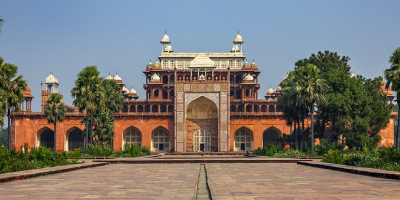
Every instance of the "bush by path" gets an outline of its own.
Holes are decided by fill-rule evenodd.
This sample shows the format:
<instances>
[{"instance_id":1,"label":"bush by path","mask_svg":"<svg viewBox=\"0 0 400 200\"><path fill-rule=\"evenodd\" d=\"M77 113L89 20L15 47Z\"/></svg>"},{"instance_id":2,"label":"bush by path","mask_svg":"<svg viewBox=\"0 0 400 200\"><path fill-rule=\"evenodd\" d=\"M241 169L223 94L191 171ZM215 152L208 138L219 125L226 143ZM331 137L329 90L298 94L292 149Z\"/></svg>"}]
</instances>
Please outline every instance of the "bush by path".
<instances>
[{"instance_id":1,"label":"bush by path","mask_svg":"<svg viewBox=\"0 0 400 200\"><path fill-rule=\"evenodd\" d=\"M41 146L38 148L31 148L30 153L25 154L25 150L17 151L14 149L9 150L3 146L0 149L0 173L5 173L26 170L57 166L73 164L79 163L78 159L69 159L70 155L66 152L54 153L51 148L46 148Z\"/></svg>"},{"instance_id":2,"label":"bush by path","mask_svg":"<svg viewBox=\"0 0 400 200\"><path fill-rule=\"evenodd\" d=\"M337 164L341 164L354 166L380 169L394 171L400 171L400 153L396 152L395 148L380 147L382 148L377 148L371 151L343 153L342 151L338 150L330 150L325 154L323 155L322 162L325 162Z\"/></svg>"}]
</instances>

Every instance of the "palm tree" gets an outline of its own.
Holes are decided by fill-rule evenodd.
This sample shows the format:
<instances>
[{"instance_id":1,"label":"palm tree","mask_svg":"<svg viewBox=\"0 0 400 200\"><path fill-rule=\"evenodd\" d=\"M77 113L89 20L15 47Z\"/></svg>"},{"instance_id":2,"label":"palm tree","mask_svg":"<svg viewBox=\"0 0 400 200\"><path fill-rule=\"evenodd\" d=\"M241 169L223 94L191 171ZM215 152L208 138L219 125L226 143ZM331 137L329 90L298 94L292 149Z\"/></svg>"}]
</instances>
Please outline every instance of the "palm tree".
<instances>
[{"instance_id":1,"label":"palm tree","mask_svg":"<svg viewBox=\"0 0 400 200\"><path fill-rule=\"evenodd\" d=\"M52 93L54 94L51 94L47 102L47 106L44 110L44 114L45 114L48 120L48 123L54 123L54 152L56 152L56 125L57 121L60 122L64 121L66 112L67 112L67 107L63 104L65 103L61 103L62 96L57 93Z\"/></svg>"},{"instance_id":2,"label":"palm tree","mask_svg":"<svg viewBox=\"0 0 400 200\"><path fill-rule=\"evenodd\" d=\"M90 133L90 142L92 145L93 141L92 128L93 126L92 119L94 112L104 104L105 95L102 88L102 78L98 76L100 74L96 66L86 66L82 71L77 74L78 78L75 82L75 87L71 91L71 95L74 99L73 104L79 108L79 111L86 111L86 118L89 122L89 126L86 122L86 133L89 129ZM88 134L85 135L88 136Z\"/></svg>"},{"instance_id":3,"label":"palm tree","mask_svg":"<svg viewBox=\"0 0 400 200\"><path fill-rule=\"evenodd\" d=\"M303 67L298 68L301 75L296 83L295 89L297 90L296 94L299 94L299 102L307 108L311 114L311 150L314 151L314 120L313 118L314 114L315 106L318 106L321 102L325 101L325 92L328 87L325 80L320 77L320 70L314 64L308 64Z\"/></svg>"},{"instance_id":4,"label":"palm tree","mask_svg":"<svg viewBox=\"0 0 400 200\"><path fill-rule=\"evenodd\" d=\"M1 33L4 20L4 19L0 17L0 33Z\"/></svg>"},{"instance_id":5,"label":"palm tree","mask_svg":"<svg viewBox=\"0 0 400 200\"><path fill-rule=\"evenodd\" d=\"M0 89L2 90L4 101L2 107L3 112L7 109L8 125L9 129L8 130L8 139L9 144L8 146L10 150L11 146L11 127L10 129L11 124L10 117L11 110L13 107L16 112L20 110L19 104L23 102L25 98L24 99L23 92L25 91L27 84L22 75L16 76L19 68L15 65L7 63L4 63L4 59L0 56ZM3 119L0 123L3 125ZM4 116L4 113L1 114Z\"/></svg>"},{"instance_id":6,"label":"palm tree","mask_svg":"<svg viewBox=\"0 0 400 200\"><path fill-rule=\"evenodd\" d=\"M384 75L384 76L387 81L386 86L385 84L386 89L390 87L391 85L392 90L398 92L399 92L400 88L400 47L398 47L392 54L389 59L389 63L392 64L390 68L385 70ZM398 152L399 150L399 143L400 123L400 117L398 117L398 121L397 133L395 136L395 145ZM399 96L397 93L397 104L398 102ZM398 116L399 116L400 112L399 110L398 112Z\"/></svg>"}]
</instances>

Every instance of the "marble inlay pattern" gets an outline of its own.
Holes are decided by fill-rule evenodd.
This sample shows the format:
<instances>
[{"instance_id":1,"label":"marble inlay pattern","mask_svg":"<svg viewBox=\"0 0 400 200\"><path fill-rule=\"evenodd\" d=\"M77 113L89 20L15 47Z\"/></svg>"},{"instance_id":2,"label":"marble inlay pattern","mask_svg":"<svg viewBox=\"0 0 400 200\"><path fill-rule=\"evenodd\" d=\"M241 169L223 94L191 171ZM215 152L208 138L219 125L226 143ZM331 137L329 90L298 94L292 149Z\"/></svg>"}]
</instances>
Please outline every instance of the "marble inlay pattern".
<instances>
[{"instance_id":1,"label":"marble inlay pattern","mask_svg":"<svg viewBox=\"0 0 400 200\"><path fill-rule=\"evenodd\" d=\"M220 90L220 84L214 84L214 91L219 92Z\"/></svg>"},{"instance_id":2,"label":"marble inlay pattern","mask_svg":"<svg viewBox=\"0 0 400 200\"><path fill-rule=\"evenodd\" d=\"M177 142L183 142L184 141L183 138L183 131L178 131L177 134Z\"/></svg>"},{"instance_id":3,"label":"marble inlay pattern","mask_svg":"<svg viewBox=\"0 0 400 200\"><path fill-rule=\"evenodd\" d=\"M221 143L221 151L227 151L227 143Z\"/></svg>"},{"instance_id":4,"label":"marble inlay pattern","mask_svg":"<svg viewBox=\"0 0 400 200\"><path fill-rule=\"evenodd\" d=\"M202 96L212 101L216 104L218 109L219 109L219 93L186 93L185 98L185 107L187 107L189 103L190 103L194 100Z\"/></svg>"},{"instance_id":5,"label":"marble inlay pattern","mask_svg":"<svg viewBox=\"0 0 400 200\"><path fill-rule=\"evenodd\" d=\"M177 121L178 123L182 123L183 121L183 112L177 112Z\"/></svg>"},{"instance_id":6,"label":"marble inlay pattern","mask_svg":"<svg viewBox=\"0 0 400 200\"><path fill-rule=\"evenodd\" d=\"M201 92L205 92L205 86L207 85L203 84L198 84L198 91Z\"/></svg>"},{"instance_id":7,"label":"marble inlay pattern","mask_svg":"<svg viewBox=\"0 0 400 200\"><path fill-rule=\"evenodd\" d=\"M183 103L183 92L177 92L177 102L179 103Z\"/></svg>"},{"instance_id":8,"label":"marble inlay pattern","mask_svg":"<svg viewBox=\"0 0 400 200\"><path fill-rule=\"evenodd\" d=\"M183 147L183 143L177 143L177 150L175 151L184 151Z\"/></svg>"},{"instance_id":9,"label":"marble inlay pattern","mask_svg":"<svg viewBox=\"0 0 400 200\"><path fill-rule=\"evenodd\" d=\"M185 92L190 91L190 84L184 84L184 90Z\"/></svg>"}]
</instances>

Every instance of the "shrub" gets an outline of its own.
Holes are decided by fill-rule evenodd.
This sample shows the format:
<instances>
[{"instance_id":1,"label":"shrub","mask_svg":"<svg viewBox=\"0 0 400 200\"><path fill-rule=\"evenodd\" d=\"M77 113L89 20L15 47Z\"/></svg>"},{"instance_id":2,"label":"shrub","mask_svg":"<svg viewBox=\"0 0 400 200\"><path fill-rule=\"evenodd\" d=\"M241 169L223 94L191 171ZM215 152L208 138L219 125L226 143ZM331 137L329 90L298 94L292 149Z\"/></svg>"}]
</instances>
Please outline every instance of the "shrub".
<instances>
[{"instance_id":1,"label":"shrub","mask_svg":"<svg viewBox=\"0 0 400 200\"><path fill-rule=\"evenodd\" d=\"M322 161L325 162L339 164L343 164L344 160L344 154L339 150L338 149L334 150L330 149L327 153L322 156Z\"/></svg>"},{"instance_id":2,"label":"shrub","mask_svg":"<svg viewBox=\"0 0 400 200\"><path fill-rule=\"evenodd\" d=\"M101 145L89 144L87 150L87 154L86 156L108 156L112 155L113 151L112 150L108 144L108 142L105 142L105 143Z\"/></svg>"},{"instance_id":3,"label":"shrub","mask_svg":"<svg viewBox=\"0 0 400 200\"><path fill-rule=\"evenodd\" d=\"M253 151L253 155L268 156L273 156L276 152L277 154L277 148L272 144L268 144L268 146L261 149L260 147Z\"/></svg>"}]
</instances>

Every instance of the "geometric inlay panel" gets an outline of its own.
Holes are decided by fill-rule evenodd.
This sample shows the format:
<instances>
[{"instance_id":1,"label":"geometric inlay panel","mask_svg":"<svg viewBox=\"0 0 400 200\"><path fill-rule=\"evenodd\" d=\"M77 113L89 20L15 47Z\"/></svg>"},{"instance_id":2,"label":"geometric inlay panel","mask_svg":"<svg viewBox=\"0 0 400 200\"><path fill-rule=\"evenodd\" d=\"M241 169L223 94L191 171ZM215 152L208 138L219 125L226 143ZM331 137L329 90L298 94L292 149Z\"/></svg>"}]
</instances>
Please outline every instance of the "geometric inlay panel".
<instances>
[{"instance_id":1,"label":"geometric inlay panel","mask_svg":"<svg viewBox=\"0 0 400 200\"><path fill-rule=\"evenodd\" d=\"M227 151L227 143L221 143L221 151Z\"/></svg>"},{"instance_id":2,"label":"geometric inlay panel","mask_svg":"<svg viewBox=\"0 0 400 200\"><path fill-rule=\"evenodd\" d=\"M190 103L194 100L202 96L212 101L216 104L216 105L219 110L219 93L186 93L185 96L185 107L187 107L189 103Z\"/></svg>"}]
</instances>

